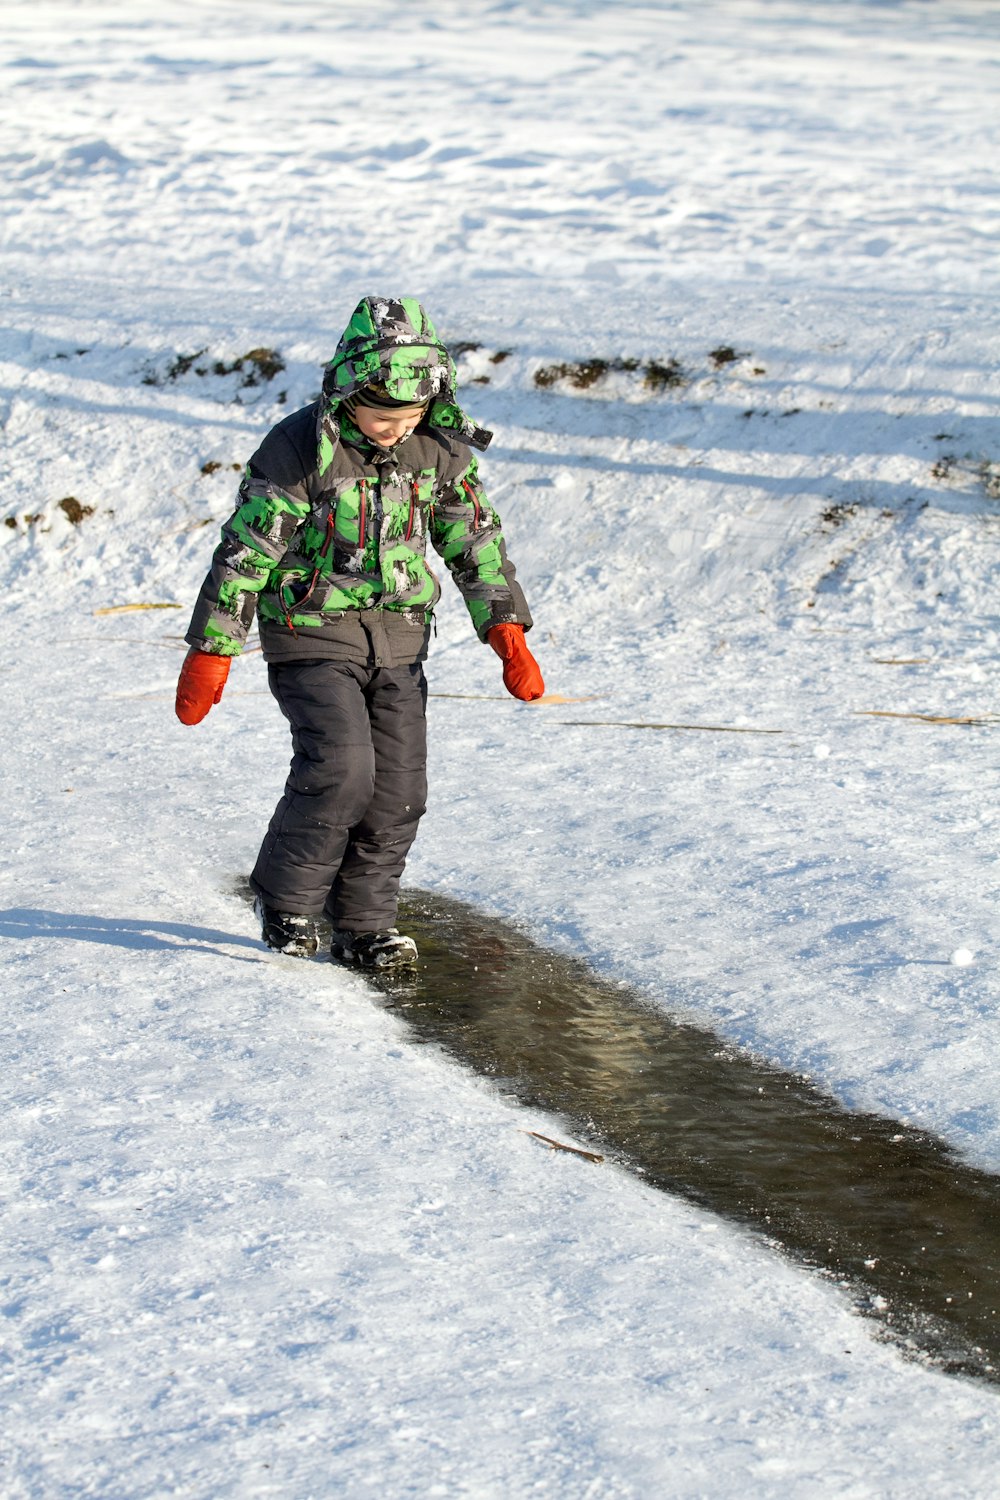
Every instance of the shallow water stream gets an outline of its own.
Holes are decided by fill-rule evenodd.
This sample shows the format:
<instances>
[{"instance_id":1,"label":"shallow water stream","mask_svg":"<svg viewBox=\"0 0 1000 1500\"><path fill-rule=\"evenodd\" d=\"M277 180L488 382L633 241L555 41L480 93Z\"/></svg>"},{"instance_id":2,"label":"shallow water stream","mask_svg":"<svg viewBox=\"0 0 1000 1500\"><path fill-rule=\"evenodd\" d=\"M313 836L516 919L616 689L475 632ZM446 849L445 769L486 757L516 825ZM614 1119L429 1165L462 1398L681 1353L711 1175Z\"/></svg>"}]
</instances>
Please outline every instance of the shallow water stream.
<instances>
[{"instance_id":1,"label":"shallow water stream","mask_svg":"<svg viewBox=\"0 0 1000 1500\"><path fill-rule=\"evenodd\" d=\"M422 958L414 978L387 981L381 991L420 1041L434 1043L495 1082L504 1094L559 1115L580 1143L606 1153L650 1182L755 1229L794 1257L850 1287L859 1309L878 1319L890 1337L946 1369L1000 1381L1000 1179L965 1165L939 1140L881 1117L847 1112L802 1079L740 1056L708 1031L673 1021L634 992L596 975L580 961L549 952L504 922L441 895L409 891L401 902L400 926L417 938Z\"/></svg>"}]
</instances>

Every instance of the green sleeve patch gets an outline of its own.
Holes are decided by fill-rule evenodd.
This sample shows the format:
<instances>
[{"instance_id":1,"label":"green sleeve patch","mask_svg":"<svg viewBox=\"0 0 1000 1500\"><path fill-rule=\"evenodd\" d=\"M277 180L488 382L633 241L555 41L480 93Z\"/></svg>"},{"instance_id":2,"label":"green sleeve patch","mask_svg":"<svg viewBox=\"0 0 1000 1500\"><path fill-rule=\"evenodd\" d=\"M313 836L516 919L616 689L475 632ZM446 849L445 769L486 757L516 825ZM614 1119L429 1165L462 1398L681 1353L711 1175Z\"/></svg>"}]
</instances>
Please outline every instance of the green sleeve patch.
<instances>
[{"instance_id":1,"label":"green sleeve patch","mask_svg":"<svg viewBox=\"0 0 1000 1500\"><path fill-rule=\"evenodd\" d=\"M362 496L360 484L353 484L341 492L337 499L335 517L336 538L339 542L353 548L358 548L363 540L361 534L361 520Z\"/></svg>"},{"instance_id":2,"label":"green sleeve patch","mask_svg":"<svg viewBox=\"0 0 1000 1500\"><path fill-rule=\"evenodd\" d=\"M238 620L241 616L243 599L246 595L259 593L266 584L267 574L255 580L239 579L230 579L222 584L218 592L218 609Z\"/></svg>"},{"instance_id":3,"label":"green sleeve patch","mask_svg":"<svg viewBox=\"0 0 1000 1500\"><path fill-rule=\"evenodd\" d=\"M501 555L498 542L491 538L476 552L475 561L477 577L480 581L493 585L498 584L502 587L506 587L506 581L503 575L501 565Z\"/></svg>"},{"instance_id":4,"label":"green sleeve patch","mask_svg":"<svg viewBox=\"0 0 1000 1500\"><path fill-rule=\"evenodd\" d=\"M491 607L485 602L473 599L466 600L469 614L477 634L481 634L483 629L491 618Z\"/></svg>"},{"instance_id":5,"label":"green sleeve patch","mask_svg":"<svg viewBox=\"0 0 1000 1500\"><path fill-rule=\"evenodd\" d=\"M279 517L290 516L299 519L308 513L308 504L294 501L277 494L251 493L239 507L232 518L230 525L233 532L246 546L259 549L260 539L271 537L279 527Z\"/></svg>"},{"instance_id":6,"label":"green sleeve patch","mask_svg":"<svg viewBox=\"0 0 1000 1500\"><path fill-rule=\"evenodd\" d=\"M234 656L239 655L242 649L242 642L236 640L230 635L211 622L205 626L204 634L205 639L213 642L213 654L224 656Z\"/></svg>"}]
</instances>

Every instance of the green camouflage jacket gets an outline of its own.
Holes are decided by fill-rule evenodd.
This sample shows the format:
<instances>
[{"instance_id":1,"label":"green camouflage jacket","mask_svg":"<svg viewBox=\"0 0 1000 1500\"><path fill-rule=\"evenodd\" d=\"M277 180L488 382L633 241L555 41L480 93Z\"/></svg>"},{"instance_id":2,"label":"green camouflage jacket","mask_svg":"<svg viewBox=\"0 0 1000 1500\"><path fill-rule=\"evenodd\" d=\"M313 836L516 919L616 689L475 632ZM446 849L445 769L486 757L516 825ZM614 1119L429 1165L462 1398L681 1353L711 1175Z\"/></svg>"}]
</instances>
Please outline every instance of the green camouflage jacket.
<instances>
[{"instance_id":1,"label":"green camouflage jacket","mask_svg":"<svg viewBox=\"0 0 1000 1500\"><path fill-rule=\"evenodd\" d=\"M485 448L491 435L478 429L455 402L455 367L418 301L368 298L359 304L326 371L322 397L274 427L248 463L235 512L226 523L185 639L213 654L238 655L256 613L265 657L270 661L324 657L393 666L423 658L440 585L425 556L428 538L455 579L480 638L495 624L513 620L531 628L530 614L506 551L499 519L486 497L470 447ZM390 450L382 450L362 435L343 406L344 399L374 380L400 401L432 403L416 431Z\"/></svg>"}]
</instances>

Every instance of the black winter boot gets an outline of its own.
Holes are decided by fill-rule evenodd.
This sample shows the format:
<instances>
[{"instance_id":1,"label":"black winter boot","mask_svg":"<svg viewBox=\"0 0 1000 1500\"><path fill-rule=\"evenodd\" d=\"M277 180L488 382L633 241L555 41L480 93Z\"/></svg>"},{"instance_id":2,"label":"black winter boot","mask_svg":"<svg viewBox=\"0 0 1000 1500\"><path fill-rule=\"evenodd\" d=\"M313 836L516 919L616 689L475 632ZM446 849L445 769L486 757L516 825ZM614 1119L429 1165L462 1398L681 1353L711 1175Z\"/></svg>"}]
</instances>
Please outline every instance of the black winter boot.
<instances>
[{"instance_id":1,"label":"black winter boot","mask_svg":"<svg viewBox=\"0 0 1000 1500\"><path fill-rule=\"evenodd\" d=\"M260 921L263 940L268 947L291 956L312 957L319 947L316 920L311 916L285 913L268 906L257 896L254 903L254 911Z\"/></svg>"},{"instance_id":2,"label":"black winter boot","mask_svg":"<svg viewBox=\"0 0 1000 1500\"><path fill-rule=\"evenodd\" d=\"M395 968L412 966L417 961L417 948L413 939L398 932L395 927L381 931L357 933L335 929L332 934L331 947L331 957L340 963L370 969Z\"/></svg>"}]
</instances>

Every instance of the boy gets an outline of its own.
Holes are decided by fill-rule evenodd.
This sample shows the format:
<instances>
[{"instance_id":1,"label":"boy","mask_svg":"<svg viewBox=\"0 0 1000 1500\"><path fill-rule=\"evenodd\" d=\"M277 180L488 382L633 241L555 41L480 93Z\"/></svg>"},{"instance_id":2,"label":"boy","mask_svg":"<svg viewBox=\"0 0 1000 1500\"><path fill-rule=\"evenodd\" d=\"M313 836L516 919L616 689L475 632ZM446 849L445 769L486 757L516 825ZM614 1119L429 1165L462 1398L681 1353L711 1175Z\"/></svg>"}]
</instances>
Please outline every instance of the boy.
<instances>
[{"instance_id":1,"label":"boy","mask_svg":"<svg viewBox=\"0 0 1000 1500\"><path fill-rule=\"evenodd\" d=\"M426 799L425 681L423 667L439 585L424 556L428 537L452 573L479 635L503 660L503 682L514 697L530 701L545 692L541 674L524 640L532 620L469 448L485 449L492 435L476 427L455 402L455 368L424 309L415 299L363 298L325 372L321 398L275 426L249 461L235 512L225 525L186 637L190 647L178 681L176 713L184 724L198 724L221 697L232 657L240 653L256 611L271 691L291 727L293 755L285 790L272 818L250 879L265 944L284 953L312 957L318 946L316 917L324 911L334 926L331 955L340 962L375 968L412 965L416 944L395 928L399 882Z\"/></svg>"}]
</instances>

